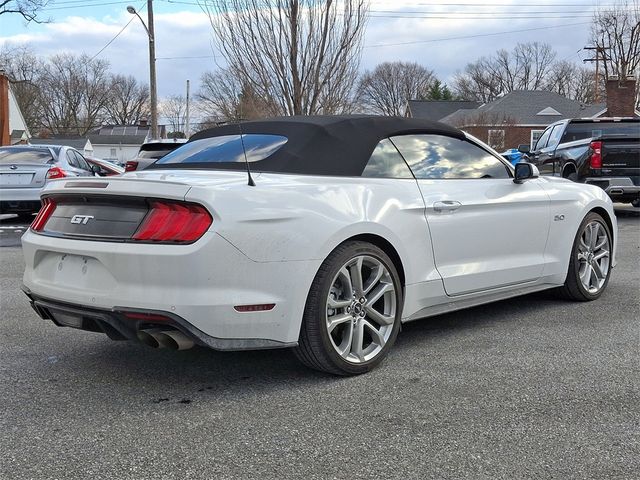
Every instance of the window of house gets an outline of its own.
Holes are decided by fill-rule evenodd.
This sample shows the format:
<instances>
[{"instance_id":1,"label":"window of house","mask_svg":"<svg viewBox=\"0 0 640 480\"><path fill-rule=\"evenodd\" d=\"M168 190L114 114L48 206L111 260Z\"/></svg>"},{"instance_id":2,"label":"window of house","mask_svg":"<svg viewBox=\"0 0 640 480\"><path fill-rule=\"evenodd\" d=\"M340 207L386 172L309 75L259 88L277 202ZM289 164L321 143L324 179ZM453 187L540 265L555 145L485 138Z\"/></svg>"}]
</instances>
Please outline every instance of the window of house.
<instances>
[{"instance_id":1,"label":"window of house","mask_svg":"<svg viewBox=\"0 0 640 480\"><path fill-rule=\"evenodd\" d=\"M505 146L505 130L499 129L501 130L488 130L488 144L493 148L499 151L504 150Z\"/></svg>"},{"instance_id":2,"label":"window of house","mask_svg":"<svg viewBox=\"0 0 640 480\"><path fill-rule=\"evenodd\" d=\"M409 165L415 177L419 179L470 179L493 178L510 178L509 170L503 161L480 147L468 141L440 135L422 134L391 137L392 141Z\"/></svg>"}]
</instances>

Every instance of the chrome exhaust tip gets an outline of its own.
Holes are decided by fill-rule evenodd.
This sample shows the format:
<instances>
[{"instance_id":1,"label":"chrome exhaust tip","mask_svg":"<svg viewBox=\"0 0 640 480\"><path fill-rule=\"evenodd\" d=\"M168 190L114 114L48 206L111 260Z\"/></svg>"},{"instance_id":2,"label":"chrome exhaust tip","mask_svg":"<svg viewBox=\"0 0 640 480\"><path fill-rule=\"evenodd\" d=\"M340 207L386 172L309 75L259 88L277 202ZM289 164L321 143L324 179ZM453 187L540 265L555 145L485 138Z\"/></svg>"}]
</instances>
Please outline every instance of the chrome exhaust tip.
<instances>
[{"instance_id":1,"label":"chrome exhaust tip","mask_svg":"<svg viewBox=\"0 0 640 480\"><path fill-rule=\"evenodd\" d=\"M155 336L160 344L164 347L173 350L184 350L192 348L194 346L194 342L188 337L181 332L176 330L169 330L156 333Z\"/></svg>"}]
</instances>

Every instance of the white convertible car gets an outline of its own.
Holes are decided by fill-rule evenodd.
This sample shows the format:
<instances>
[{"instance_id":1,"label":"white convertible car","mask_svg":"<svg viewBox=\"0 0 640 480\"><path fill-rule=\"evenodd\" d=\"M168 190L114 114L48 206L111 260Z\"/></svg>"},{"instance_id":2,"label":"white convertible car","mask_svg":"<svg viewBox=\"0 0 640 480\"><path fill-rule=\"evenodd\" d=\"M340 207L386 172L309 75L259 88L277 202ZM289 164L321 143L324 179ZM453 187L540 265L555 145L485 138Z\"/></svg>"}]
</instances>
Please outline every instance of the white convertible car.
<instances>
[{"instance_id":1,"label":"white convertible car","mask_svg":"<svg viewBox=\"0 0 640 480\"><path fill-rule=\"evenodd\" d=\"M43 207L22 240L26 264L23 287L38 315L58 325L105 333L113 340L136 340L155 347L187 348L195 344L222 350L292 347L298 358L310 367L345 376L367 372L386 356L404 322L553 287L570 300L596 300L606 288L615 259L617 225L611 201L602 189L557 178L539 178L535 166L522 162L514 168L492 149L455 128L414 118L356 117L291 117L224 126L202 132L146 170L114 178L64 179L50 183L42 193Z\"/></svg>"}]
</instances>

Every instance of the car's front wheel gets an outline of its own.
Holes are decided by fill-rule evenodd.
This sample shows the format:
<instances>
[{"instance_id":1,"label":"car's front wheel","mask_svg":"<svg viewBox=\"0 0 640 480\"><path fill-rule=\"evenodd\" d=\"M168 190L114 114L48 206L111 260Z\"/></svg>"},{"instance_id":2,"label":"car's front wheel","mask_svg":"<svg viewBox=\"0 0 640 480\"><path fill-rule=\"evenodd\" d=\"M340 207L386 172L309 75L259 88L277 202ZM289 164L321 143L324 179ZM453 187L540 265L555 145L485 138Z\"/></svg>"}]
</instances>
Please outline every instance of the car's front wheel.
<instances>
[{"instance_id":1,"label":"car's front wheel","mask_svg":"<svg viewBox=\"0 0 640 480\"><path fill-rule=\"evenodd\" d=\"M563 296L572 300L583 301L588 301L597 299L605 289L608 283L612 266L612 238L608 225L599 214L591 212L583 220L576 235L573 246L566 280L564 286L560 288L560 292Z\"/></svg>"},{"instance_id":2,"label":"car's front wheel","mask_svg":"<svg viewBox=\"0 0 640 480\"><path fill-rule=\"evenodd\" d=\"M345 243L336 248L322 264L314 280L306 303L298 346L294 350L297 357L306 365L312 368L339 375L354 375L367 372L383 360L396 339L400 326L403 301L402 287L397 270L388 255L377 246L364 242L355 241Z\"/></svg>"}]
</instances>

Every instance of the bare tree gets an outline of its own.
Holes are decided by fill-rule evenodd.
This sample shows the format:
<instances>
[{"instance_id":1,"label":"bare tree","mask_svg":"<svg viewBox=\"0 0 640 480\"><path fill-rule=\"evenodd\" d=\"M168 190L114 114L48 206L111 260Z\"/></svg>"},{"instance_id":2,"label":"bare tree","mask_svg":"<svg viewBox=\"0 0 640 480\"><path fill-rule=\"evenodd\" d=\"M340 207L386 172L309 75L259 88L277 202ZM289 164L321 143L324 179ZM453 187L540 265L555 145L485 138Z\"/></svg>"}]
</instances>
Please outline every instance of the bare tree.
<instances>
[{"instance_id":1,"label":"bare tree","mask_svg":"<svg viewBox=\"0 0 640 480\"><path fill-rule=\"evenodd\" d=\"M584 104L592 104L595 100L595 94L596 88L594 74L593 70L565 61L555 62L551 71L547 76L544 88L557 93L568 98L576 100ZM598 86L602 91L602 84Z\"/></svg>"},{"instance_id":2,"label":"bare tree","mask_svg":"<svg viewBox=\"0 0 640 480\"><path fill-rule=\"evenodd\" d=\"M219 122L257 119L279 114L278 105L269 99L258 96L250 84L243 85L228 69L222 69L215 72L206 72L202 75L200 89L196 95L200 108L209 119Z\"/></svg>"},{"instance_id":3,"label":"bare tree","mask_svg":"<svg viewBox=\"0 0 640 480\"><path fill-rule=\"evenodd\" d=\"M201 7L207 13L228 67L240 84L251 87L258 97L276 100L277 113L287 115L336 113L351 105L348 97L357 78L362 39L368 11L368 0L200 0Z\"/></svg>"},{"instance_id":4,"label":"bare tree","mask_svg":"<svg viewBox=\"0 0 640 480\"><path fill-rule=\"evenodd\" d=\"M547 77L552 68L556 54L548 44L534 43L517 44L511 52L503 49L497 51L492 57L482 57L477 61L466 66L464 72L457 74L454 79L454 88L458 96L467 99L488 102L494 100L498 95L517 90L534 90L543 88Z\"/></svg>"},{"instance_id":5,"label":"bare tree","mask_svg":"<svg viewBox=\"0 0 640 480\"><path fill-rule=\"evenodd\" d=\"M36 134L41 126L40 117L41 108L38 87L38 81L43 65L42 60L35 55L29 46L4 44L0 52L0 70L4 69L10 80L12 90L28 127L32 134Z\"/></svg>"},{"instance_id":6,"label":"bare tree","mask_svg":"<svg viewBox=\"0 0 640 480\"><path fill-rule=\"evenodd\" d=\"M51 57L43 67L38 81L42 121L44 127L54 134L65 134L84 135L101 123L105 105L109 95L110 76L109 71L109 63L103 60L91 59L85 54L79 56L68 54L59 54Z\"/></svg>"},{"instance_id":7,"label":"bare tree","mask_svg":"<svg viewBox=\"0 0 640 480\"><path fill-rule=\"evenodd\" d=\"M640 63L640 4L635 0L631 2L625 0L619 2L612 7L595 11L592 27L592 39L598 49L603 61L605 79L615 76L623 80L630 76L637 74Z\"/></svg>"},{"instance_id":8,"label":"bare tree","mask_svg":"<svg viewBox=\"0 0 640 480\"><path fill-rule=\"evenodd\" d=\"M113 75L110 81L109 94L105 106L105 120L110 123L121 125L135 125L149 116L149 89L147 85L138 82L133 76Z\"/></svg>"},{"instance_id":9,"label":"bare tree","mask_svg":"<svg viewBox=\"0 0 640 480\"><path fill-rule=\"evenodd\" d=\"M49 20L43 20L38 18L39 11L49 3L49 0L0 0L0 15L7 14L16 14L20 15L28 22L33 21L37 23L42 23Z\"/></svg>"},{"instance_id":10,"label":"bare tree","mask_svg":"<svg viewBox=\"0 0 640 480\"><path fill-rule=\"evenodd\" d=\"M380 64L372 71L365 72L360 80L358 87L358 97L366 110L372 113L393 116L404 116L407 102L412 99L422 99L428 97L430 90L436 79L433 72L416 63L398 62L387 62Z\"/></svg>"},{"instance_id":11,"label":"bare tree","mask_svg":"<svg viewBox=\"0 0 640 480\"><path fill-rule=\"evenodd\" d=\"M160 112L162 116L166 118L171 130L168 134L176 138L181 136L183 137L184 133L186 110L186 98L182 95L173 95L164 99L160 104Z\"/></svg>"}]
</instances>

